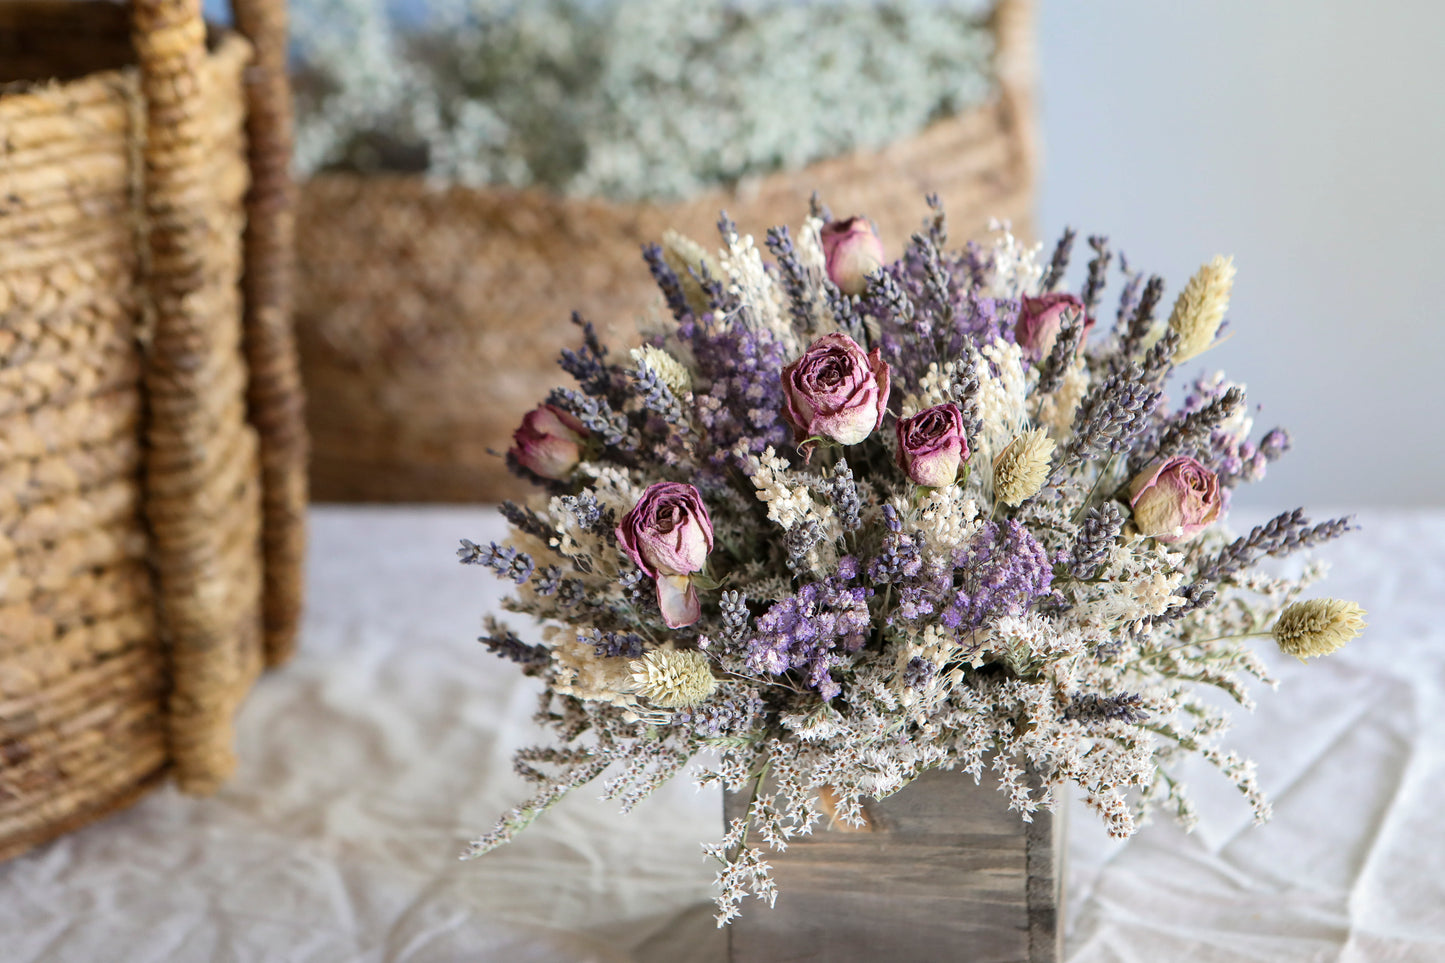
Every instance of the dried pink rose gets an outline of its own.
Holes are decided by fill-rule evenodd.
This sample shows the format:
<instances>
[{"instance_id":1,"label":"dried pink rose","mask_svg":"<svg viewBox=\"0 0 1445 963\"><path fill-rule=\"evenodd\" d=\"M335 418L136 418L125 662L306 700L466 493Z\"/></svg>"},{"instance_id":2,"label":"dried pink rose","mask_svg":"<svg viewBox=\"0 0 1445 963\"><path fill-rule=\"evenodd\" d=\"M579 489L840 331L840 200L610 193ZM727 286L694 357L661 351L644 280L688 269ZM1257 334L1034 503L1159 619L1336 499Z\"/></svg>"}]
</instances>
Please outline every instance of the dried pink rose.
<instances>
[{"instance_id":1,"label":"dried pink rose","mask_svg":"<svg viewBox=\"0 0 1445 963\"><path fill-rule=\"evenodd\" d=\"M513 434L513 444L510 452L519 464L543 478L561 480L568 478L580 460L582 449L590 436L581 422L568 412L554 406L543 404L525 415L520 426Z\"/></svg>"},{"instance_id":2,"label":"dried pink rose","mask_svg":"<svg viewBox=\"0 0 1445 963\"><path fill-rule=\"evenodd\" d=\"M1141 534L1153 537L1163 542L1173 542L1192 537L1217 520L1222 509L1218 477L1191 456L1175 456L1155 463L1136 475L1129 485L1129 500L1135 525Z\"/></svg>"},{"instance_id":3,"label":"dried pink rose","mask_svg":"<svg viewBox=\"0 0 1445 963\"><path fill-rule=\"evenodd\" d=\"M831 333L816 340L801 357L783 369L782 378L785 400L784 417L794 428L797 440L820 437L845 445L858 444L881 425L887 406L890 389L889 365L881 360L879 348L867 353L845 334Z\"/></svg>"},{"instance_id":4,"label":"dried pink rose","mask_svg":"<svg viewBox=\"0 0 1445 963\"><path fill-rule=\"evenodd\" d=\"M882 243L870 222L865 217L856 216L838 221L831 221L821 229L820 236L824 251L828 276L844 294L859 295L866 289L868 275L876 271L884 265L886 258Z\"/></svg>"},{"instance_id":5,"label":"dried pink rose","mask_svg":"<svg viewBox=\"0 0 1445 963\"><path fill-rule=\"evenodd\" d=\"M1063 318L1067 313L1077 313L1083 320L1085 336L1094 323L1094 319L1087 316L1083 304L1075 295L1065 292L1054 292L1035 297L1024 297L1015 329L1015 339L1029 357L1036 360L1046 357L1052 350L1060 332Z\"/></svg>"},{"instance_id":6,"label":"dried pink rose","mask_svg":"<svg viewBox=\"0 0 1445 963\"><path fill-rule=\"evenodd\" d=\"M621 520L615 531L619 544L643 572L655 580L659 606L665 623L671 628L680 628L695 623L701 616L700 602L690 575L702 570L713 547L713 528L709 514L698 490L692 484L663 482L649 486L634 506Z\"/></svg>"},{"instance_id":7,"label":"dried pink rose","mask_svg":"<svg viewBox=\"0 0 1445 963\"><path fill-rule=\"evenodd\" d=\"M946 487L955 481L960 463L968 457L969 448L963 433L962 417L959 408L954 403L945 403L921 411L911 417L899 419L896 425L898 445L897 461L914 483L929 487Z\"/></svg>"}]
</instances>

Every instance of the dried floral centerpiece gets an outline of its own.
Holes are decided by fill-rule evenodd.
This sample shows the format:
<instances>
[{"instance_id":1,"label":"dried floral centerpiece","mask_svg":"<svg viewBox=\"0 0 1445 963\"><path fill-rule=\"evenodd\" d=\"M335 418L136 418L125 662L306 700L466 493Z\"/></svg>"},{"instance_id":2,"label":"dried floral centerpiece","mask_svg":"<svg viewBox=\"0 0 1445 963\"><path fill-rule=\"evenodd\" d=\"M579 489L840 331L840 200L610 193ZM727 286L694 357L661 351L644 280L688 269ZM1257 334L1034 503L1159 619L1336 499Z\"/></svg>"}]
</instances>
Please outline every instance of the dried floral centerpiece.
<instances>
[{"instance_id":1,"label":"dried floral centerpiece","mask_svg":"<svg viewBox=\"0 0 1445 963\"><path fill-rule=\"evenodd\" d=\"M642 346L613 361L586 323L584 347L561 355L578 388L559 388L521 423L508 462L549 493L531 506L503 506L514 532L505 544L463 544L461 556L517 583L507 607L543 623L537 644L492 621L483 642L546 683L539 718L556 731L556 744L520 751L516 765L540 790L471 846L475 856L505 842L572 789L605 775L605 794L627 809L700 755L715 759L701 779L752 796L747 809L706 852L719 862L719 923L735 918L743 895L776 896L762 847L780 850L824 816L859 823L864 799L894 794L927 769L989 770L1024 821L1074 783L1116 836L1129 836L1150 809L1165 804L1187 823L1195 817L1171 769L1186 754L1200 754L1237 785L1261 820L1270 813L1250 763L1217 745L1228 718L1200 693L1217 688L1247 708L1246 678L1270 681L1250 639L1268 637L1299 658L1328 654L1360 631L1362 611L1350 602L1298 599L1320 568L1293 579L1264 575L1255 563L1326 542L1349 529L1345 518L1314 524L1296 509L1234 539L1223 525L1231 495L1289 447L1280 429L1254 440L1242 388L1213 375L1193 382L1176 408L1165 403L1166 376L1217 341L1235 269L1221 257L1201 268L1162 316L1163 282L1126 267L1112 331L1097 323L1113 255L1100 237L1078 295L1061 290L1075 235L1067 233L1046 265L1005 231L995 244L949 252L942 208L931 198L934 214L893 263L866 219L835 220L817 205L797 236L777 227L765 239L773 263L724 216L718 252L678 238L644 253L672 318L648 325Z\"/></svg>"}]
</instances>

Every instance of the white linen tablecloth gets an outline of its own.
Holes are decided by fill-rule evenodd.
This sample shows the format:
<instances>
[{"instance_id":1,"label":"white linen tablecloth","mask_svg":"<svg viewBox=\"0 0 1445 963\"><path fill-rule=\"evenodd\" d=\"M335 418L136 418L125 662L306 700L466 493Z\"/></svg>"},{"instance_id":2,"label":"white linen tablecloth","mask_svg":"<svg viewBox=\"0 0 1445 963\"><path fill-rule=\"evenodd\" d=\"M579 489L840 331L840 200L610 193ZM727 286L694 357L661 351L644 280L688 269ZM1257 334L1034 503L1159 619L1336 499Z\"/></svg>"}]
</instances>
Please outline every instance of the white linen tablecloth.
<instances>
[{"instance_id":1,"label":"white linen tablecloth","mask_svg":"<svg viewBox=\"0 0 1445 963\"><path fill-rule=\"evenodd\" d=\"M503 531L499 516L487 509L320 508L313 511L309 605L300 652L292 664L262 680L238 719L241 769L219 796L193 801L167 788L117 815L0 867L0 961L536 961L723 960L725 941L711 921L711 869L698 847L720 829L720 799L680 778L624 818L590 791L576 794L503 849L472 863L455 859L465 842L528 791L511 770L510 753L540 736L530 720L538 687L474 643L482 614L495 610L504 589L484 570L459 566L453 553L460 537L486 542ZM1329 660L1305 666L1272 654L1281 692L1260 691L1258 712L1240 716L1230 744L1256 759L1276 815L1265 827L1252 827L1247 808L1222 779L1201 768L1191 779L1203 820L1191 836L1161 817L1128 842L1112 842L1081 806L1070 813L1067 914L1071 961L1445 961L1445 625L1445 512L1363 512L1361 531L1327 551L1335 570L1317 593L1356 599L1370 611L1368 635Z\"/></svg>"}]
</instances>

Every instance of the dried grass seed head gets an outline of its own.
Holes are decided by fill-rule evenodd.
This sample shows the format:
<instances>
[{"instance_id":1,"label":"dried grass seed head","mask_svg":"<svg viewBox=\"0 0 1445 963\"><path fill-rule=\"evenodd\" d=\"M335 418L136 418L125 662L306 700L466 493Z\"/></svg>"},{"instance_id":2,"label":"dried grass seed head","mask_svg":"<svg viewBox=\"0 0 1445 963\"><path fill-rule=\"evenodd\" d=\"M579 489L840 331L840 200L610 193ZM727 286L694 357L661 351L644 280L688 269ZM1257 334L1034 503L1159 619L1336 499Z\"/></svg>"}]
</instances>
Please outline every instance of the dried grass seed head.
<instances>
[{"instance_id":1,"label":"dried grass seed head","mask_svg":"<svg viewBox=\"0 0 1445 963\"><path fill-rule=\"evenodd\" d=\"M1176 300L1167 327L1180 337L1172 359L1176 366L1204 352L1213 344L1227 309L1236 271L1231 257L1217 255L1191 278Z\"/></svg>"},{"instance_id":2,"label":"dried grass seed head","mask_svg":"<svg viewBox=\"0 0 1445 963\"><path fill-rule=\"evenodd\" d=\"M629 663L636 693L655 706L665 708L685 708L699 704L717 688L707 655L697 650L676 650L668 645L648 652L642 658Z\"/></svg>"},{"instance_id":3,"label":"dried grass seed head","mask_svg":"<svg viewBox=\"0 0 1445 963\"><path fill-rule=\"evenodd\" d=\"M1310 657L1319 657L1335 652L1360 634L1366 625L1364 618L1365 612L1357 603L1335 599L1314 599L1289 605L1282 612L1273 630L1273 635L1282 651L1303 661Z\"/></svg>"},{"instance_id":4,"label":"dried grass seed head","mask_svg":"<svg viewBox=\"0 0 1445 963\"><path fill-rule=\"evenodd\" d=\"M995 500L1007 506L1016 506L1040 491L1047 480L1055 443L1044 428L1035 428L1016 437L994 461L994 484Z\"/></svg>"}]
</instances>

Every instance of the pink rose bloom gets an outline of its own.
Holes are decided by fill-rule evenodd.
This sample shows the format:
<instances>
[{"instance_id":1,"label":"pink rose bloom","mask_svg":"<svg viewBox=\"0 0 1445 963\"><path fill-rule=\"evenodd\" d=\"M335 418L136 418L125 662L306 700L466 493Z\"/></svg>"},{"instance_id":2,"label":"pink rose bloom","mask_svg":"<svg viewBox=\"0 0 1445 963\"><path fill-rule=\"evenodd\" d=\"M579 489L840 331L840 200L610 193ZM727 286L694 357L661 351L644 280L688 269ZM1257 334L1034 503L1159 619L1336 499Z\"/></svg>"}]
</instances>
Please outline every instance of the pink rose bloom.
<instances>
[{"instance_id":1,"label":"pink rose bloom","mask_svg":"<svg viewBox=\"0 0 1445 963\"><path fill-rule=\"evenodd\" d=\"M1129 484L1129 500L1135 524L1141 534L1153 537L1162 542L1173 542L1192 537L1217 520L1222 510L1218 477L1193 458L1186 456L1175 456L1154 464L1140 472Z\"/></svg>"},{"instance_id":2,"label":"pink rose bloom","mask_svg":"<svg viewBox=\"0 0 1445 963\"><path fill-rule=\"evenodd\" d=\"M890 391L889 365L881 360L879 348L867 354L849 336L833 332L816 340L799 359L784 368L781 375L785 399L784 417L794 428L797 441L819 436L844 445L858 444L882 424Z\"/></svg>"},{"instance_id":3,"label":"pink rose bloom","mask_svg":"<svg viewBox=\"0 0 1445 963\"><path fill-rule=\"evenodd\" d=\"M697 488L685 483L663 482L649 486L634 506L621 520L615 531L619 543L641 570L656 581L659 608L668 627L680 628L695 623L701 616L700 602L690 575L702 570L713 547L713 529L709 514Z\"/></svg>"},{"instance_id":4,"label":"pink rose bloom","mask_svg":"<svg viewBox=\"0 0 1445 963\"><path fill-rule=\"evenodd\" d=\"M954 403L946 403L923 410L911 417L899 419L896 425L898 445L897 462L915 484L930 487L944 487L954 483L960 463L968 457L969 449L963 431L961 412Z\"/></svg>"},{"instance_id":5,"label":"pink rose bloom","mask_svg":"<svg viewBox=\"0 0 1445 963\"><path fill-rule=\"evenodd\" d=\"M868 275L882 267L886 260L882 242L867 219L859 215L840 221L831 221L822 228L820 235L826 260L826 268L829 278L845 295L860 295L866 288Z\"/></svg>"},{"instance_id":6,"label":"pink rose bloom","mask_svg":"<svg viewBox=\"0 0 1445 963\"><path fill-rule=\"evenodd\" d=\"M510 452L522 466L544 478L555 480L566 480L580 460L582 447L590 436L587 430L573 415L557 407L543 404L525 415L520 426L513 434L513 445Z\"/></svg>"},{"instance_id":7,"label":"pink rose bloom","mask_svg":"<svg viewBox=\"0 0 1445 963\"><path fill-rule=\"evenodd\" d=\"M1075 311L1083 320L1085 336L1094 323L1094 319L1086 315L1083 304L1075 295L1065 292L1055 292L1036 297L1024 297L1015 329L1015 340L1033 360L1039 360L1047 356L1052 350L1060 332L1064 315Z\"/></svg>"}]
</instances>

